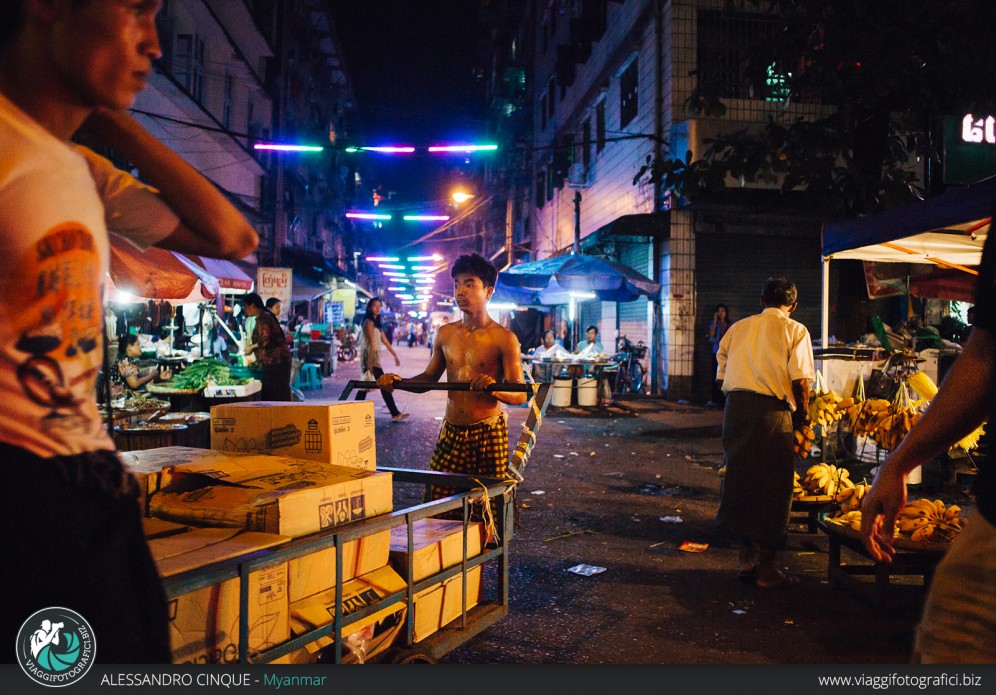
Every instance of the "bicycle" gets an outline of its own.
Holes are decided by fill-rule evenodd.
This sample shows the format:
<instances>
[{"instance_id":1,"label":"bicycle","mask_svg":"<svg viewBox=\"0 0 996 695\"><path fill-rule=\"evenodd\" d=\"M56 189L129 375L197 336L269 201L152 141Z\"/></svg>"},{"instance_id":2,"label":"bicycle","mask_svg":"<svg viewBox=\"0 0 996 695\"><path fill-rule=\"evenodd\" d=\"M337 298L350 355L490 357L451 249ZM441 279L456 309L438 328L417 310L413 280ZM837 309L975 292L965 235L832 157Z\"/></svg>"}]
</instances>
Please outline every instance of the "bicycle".
<instances>
[{"instance_id":1,"label":"bicycle","mask_svg":"<svg viewBox=\"0 0 996 695\"><path fill-rule=\"evenodd\" d=\"M640 361L646 356L647 348L643 341L639 341L634 345L625 335L617 339L617 353L615 357L619 364L615 384L615 391L620 394L631 393L636 394L643 393L646 380L646 369Z\"/></svg>"}]
</instances>

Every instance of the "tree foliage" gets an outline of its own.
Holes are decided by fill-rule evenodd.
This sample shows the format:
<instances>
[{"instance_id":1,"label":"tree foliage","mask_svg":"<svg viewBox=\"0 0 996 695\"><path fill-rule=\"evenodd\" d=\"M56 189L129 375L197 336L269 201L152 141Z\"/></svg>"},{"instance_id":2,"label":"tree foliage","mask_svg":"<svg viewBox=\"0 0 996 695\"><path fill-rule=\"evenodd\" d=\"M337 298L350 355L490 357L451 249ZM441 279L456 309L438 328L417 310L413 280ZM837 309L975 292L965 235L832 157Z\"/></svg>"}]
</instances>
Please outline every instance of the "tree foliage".
<instances>
[{"instance_id":1,"label":"tree foliage","mask_svg":"<svg viewBox=\"0 0 996 695\"><path fill-rule=\"evenodd\" d=\"M747 91L756 96L771 95L771 73L785 77L778 94L787 106L802 101L831 107L827 116L806 120L790 117L785 109L758 128L732 130L705 142L707 147L700 160L692 161L691 153L673 153L659 160L648 160L636 178L647 177L687 200L723 188L730 177L741 182L779 182L783 191L806 191L842 214L871 213L923 193L937 184L924 178L925 164L939 165L939 130L944 116L996 111L996 40L996 2L969 0L729 0L724 11L730 17L762 14L771 19L771 30L759 33L754 42L738 56ZM702 118L724 115L724 97L702 76L709 66L700 64L698 86L690 98L691 111Z\"/></svg>"}]
</instances>

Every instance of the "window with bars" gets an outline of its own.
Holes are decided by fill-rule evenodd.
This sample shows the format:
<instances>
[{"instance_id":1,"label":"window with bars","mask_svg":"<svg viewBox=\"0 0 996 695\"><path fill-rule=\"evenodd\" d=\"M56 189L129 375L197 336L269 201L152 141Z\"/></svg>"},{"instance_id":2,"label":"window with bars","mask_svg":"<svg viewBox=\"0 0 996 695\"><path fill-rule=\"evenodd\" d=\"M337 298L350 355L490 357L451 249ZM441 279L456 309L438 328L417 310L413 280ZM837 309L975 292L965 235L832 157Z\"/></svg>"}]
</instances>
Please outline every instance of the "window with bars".
<instances>
[{"instance_id":1,"label":"window with bars","mask_svg":"<svg viewBox=\"0 0 996 695\"><path fill-rule=\"evenodd\" d=\"M638 61L635 57L622 74L620 78L620 128L623 128L631 122L636 116L638 112Z\"/></svg>"},{"instance_id":2,"label":"window with bars","mask_svg":"<svg viewBox=\"0 0 996 695\"><path fill-rule=\"evenodd\" d=\"M591 159L591 148L592 140L591 123L590 118L586 118L583 122L581 127L582 133L582 150L581 161L584 167L586 175L590 167Z\"/></svg>"},{"instance_id":3,"label":"window with bars","mask_svg":"<svg viewBox=\"0 0 996 695\"><path fill-rule=\"evenodd\" d=\"M772 41L783 29L785 20L767 15L724 12L720 10L699 10L697 14L697 69L698 89L703 94L719 98L752 99L771 101L782 101L789 95L785 80L795 72L800 73L803 66L800 59L794 70L778 69L774 64L769 65L763 78L753 79L749 71L752 61L758 61L757 52ZM800 102L819 103L817 95L800 95Z\"/></svg>"},{"instance_id":4,"label":"window with bars","mask_svg":"<svg viewBox=\"0 0 996 695\"><path fill-rule=\"evenodd\" d=\"M196 34L177 34L175 39L173 57L173 75L188 91L195 101L201 102L203 97L203 82L205 43L203 38Z\"/></svg>"},{"instance_id":5,"label":"window with bars","mask_svg":"<svg viewBox=\"0 0 996 695\"><path fill-rule=\"evenodd\" d=\"M234 80L232 74L226 74L224 80L224 89L223 112L222 122L225 129L231 129L231 116L233 104L234 84Z\"/></svg>"},{"instance_id":6,"label":"window with bars","mask_svg":"<svg viewBox=\"0 0 996 695\"><path fill-rule=\"evenodd\" d=\"M595 108L596 131L595 135L596 143L596 152L600 152L604 149L606 134L606 123L605 100L601 99L597 104Z\"/></svg>"}]
</instances>

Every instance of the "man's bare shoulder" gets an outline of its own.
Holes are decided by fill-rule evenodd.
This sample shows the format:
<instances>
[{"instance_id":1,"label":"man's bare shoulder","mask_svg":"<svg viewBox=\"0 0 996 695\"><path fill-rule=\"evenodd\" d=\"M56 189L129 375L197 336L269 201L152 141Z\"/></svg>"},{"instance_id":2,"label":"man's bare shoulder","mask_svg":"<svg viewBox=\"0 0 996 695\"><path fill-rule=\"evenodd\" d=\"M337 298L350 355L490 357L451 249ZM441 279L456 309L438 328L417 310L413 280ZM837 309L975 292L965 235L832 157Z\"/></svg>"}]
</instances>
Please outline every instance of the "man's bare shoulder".
<instances>
[{"instance_id":1,"label":"man's bare shoulder","mask_svg":"<svg viewBox=\"0 0 996 695\"><path fill-rule=\"evenodd\" d=\"M437 341L442 341L460 332L462 328L461 324L458 322L452 322L450 323L442 324L437 330Z\"/></svg>"},{"instance_id":2,"label":"man's bare shoulder","mask_svg":"<svg viewBox=\"0 0 996 695\"><path fill-rule=\"evenodd\" d=\"M489 327L489 331L493 331L494 340L506 348L513 348L519 351L520 347L519 341L515 333L500 324L496 323Z\"/></svg>"}]
</instances>

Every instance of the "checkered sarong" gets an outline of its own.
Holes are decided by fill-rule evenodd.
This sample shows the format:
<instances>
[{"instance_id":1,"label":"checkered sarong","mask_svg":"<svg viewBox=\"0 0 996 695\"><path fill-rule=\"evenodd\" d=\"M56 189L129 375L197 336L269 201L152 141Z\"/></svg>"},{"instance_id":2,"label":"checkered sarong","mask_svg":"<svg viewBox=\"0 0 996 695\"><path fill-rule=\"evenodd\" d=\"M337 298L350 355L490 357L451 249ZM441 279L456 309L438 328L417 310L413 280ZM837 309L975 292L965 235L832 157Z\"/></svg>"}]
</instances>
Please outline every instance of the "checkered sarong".
<instances>
[{"instance_id":1,"label":"checkered sarong","mask_svg":"<svg viewBox=\"0 0 996 695\"><path fill-rule=\"evenodd\" d=\"M480 476L504 478L508 467L508 442L507 413L502 413L494 417L469 425L453 425L444 419L430 462L430 470ZM441 486L430 486L427 501L438 499L467 491L461 488ZM454 518L462 518L462 513L456 510L456 514L448 513L444 516L452 514Z\"/></svg>"}]
</instances>

